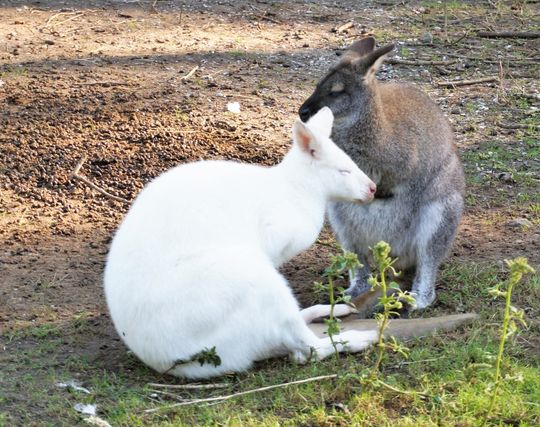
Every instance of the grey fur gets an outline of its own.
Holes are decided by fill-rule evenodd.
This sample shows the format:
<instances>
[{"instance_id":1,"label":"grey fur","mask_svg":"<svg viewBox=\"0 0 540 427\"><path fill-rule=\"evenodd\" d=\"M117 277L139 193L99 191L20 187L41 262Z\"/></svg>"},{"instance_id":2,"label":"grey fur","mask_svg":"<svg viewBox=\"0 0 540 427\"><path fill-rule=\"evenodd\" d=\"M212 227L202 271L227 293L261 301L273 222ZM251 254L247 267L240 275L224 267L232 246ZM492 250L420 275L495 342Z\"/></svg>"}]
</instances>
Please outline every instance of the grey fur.
<instances>
[{"instance_id":1,"label":"grey fur","mask_svg":"<svg viewBox=\"0 0 540 427\"><path fill-rule=\"evenodd\" d=\"M365 268L356 273L347 292L356 297L370 288L366 281L370 273L368 265L369 248L382 239L392 246L392 255L399 258L396 268L413 271L412 291L416 294L416 308L421 309L430 305L435 298L435 281L438 269L452 244L463 210L464 174L455 148L453 134L448 121L438 107L422 92L408 84L378 83L375 74L385 54L392 50L392 44L373 51L374 39L368 38L354 43L341 60L318 84L314 92L299 109L300 118L305 121L324 106L330 107L335 117L332 139L342 148L377 185L376 199L368 205L355 205L347 203L335 203L329 209L329 219L338 239L345 249L356 252Z\"/></svg>"}]
</instances>

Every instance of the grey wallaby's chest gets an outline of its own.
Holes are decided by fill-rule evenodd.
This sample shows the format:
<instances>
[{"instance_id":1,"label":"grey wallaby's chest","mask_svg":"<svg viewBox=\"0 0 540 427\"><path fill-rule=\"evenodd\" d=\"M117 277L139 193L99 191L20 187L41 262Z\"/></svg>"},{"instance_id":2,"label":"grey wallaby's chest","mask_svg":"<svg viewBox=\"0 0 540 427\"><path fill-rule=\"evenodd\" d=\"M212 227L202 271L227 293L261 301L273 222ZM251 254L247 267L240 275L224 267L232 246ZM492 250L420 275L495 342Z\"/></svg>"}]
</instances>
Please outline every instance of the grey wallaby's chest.
<instances>
[{"instance_id":1,"label":"grey wallaby's chest","mask_svg":"<svg viewBox=\"0 0 540 427\"><path fill-rule=\"evenodd\" d=\"M376 135L376 130L367 123L356 123L356 126L352 126L348 128L335 127L332 136L334 140L377 185L377 189L376 198L387 198L392 196L395 187L404 183L408 178L410 171L410 164L407 163L409 156L405 153L401 153L398 147L387 147L388 143L381 134Z\"/></svg>"}]
</instances>

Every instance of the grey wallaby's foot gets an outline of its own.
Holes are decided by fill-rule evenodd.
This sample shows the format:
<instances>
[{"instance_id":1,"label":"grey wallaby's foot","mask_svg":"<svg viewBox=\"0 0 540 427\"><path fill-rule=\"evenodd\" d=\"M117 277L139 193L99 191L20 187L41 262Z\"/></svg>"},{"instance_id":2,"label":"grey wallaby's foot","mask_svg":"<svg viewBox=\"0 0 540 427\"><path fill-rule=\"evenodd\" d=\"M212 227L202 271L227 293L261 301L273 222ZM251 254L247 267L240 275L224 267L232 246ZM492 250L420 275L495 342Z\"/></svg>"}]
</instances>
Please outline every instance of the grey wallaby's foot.
<instances>
[{"instance_id":1,"label":"grey wallaby's foot","mask_svg":"<svg viewBox=\"0 0 540 427\"><path fill-rule=\"evenodd\" d=\"M349 287L345 290L345 294L349 296L353 299L367 292L371 292L371 285L367 283L368 276L361 275L357 273L354 279L351 280Z\"/></svg>"},{"instance_id":2,"label":"grey wallaby's foot","mask_svg":"<svg viewBox=\"0 0 540 427\"><path fill-rule=\"evenodd\" d=\"M431 290L433 291L423 294L419 294L416 292L411 292L411 293L415 299L415 302L411 308L415 310L421 310L426 308L432 304L435 299L436 295L434 290Z\"/></svg>"},{"instance_id":3,"label":"grey wallaby's foot","mask_svg":"<svg viewBox=\"0 0 540 427\"><path fill-rule=\"evenodd\" d=\"M370 36L353 43L340 60L318 83L314 92L299 109L299 116L305 121L324 106L330 107L336 118L332 134L333 139L377 185L374 202L362 206L340 202L331 204L328 211L330 223L343 247L357 253L363 265L371 247L381 240L388 242L392 248L392 256L399 258L395 266L398 270L414 269L416 273L411 287L417 298L415 309L427 308L435 299L435 283L439 266L451 247L463 211L464 174L454 143L453 133L448 121L438 107L421 91L407 84L377 82L376 73L384 58L394 47L390 45L375 49L375 40ZM368 291L366 269L361 269L347 290L348 294L356 298Z\"/></svg>"}]
</instances>

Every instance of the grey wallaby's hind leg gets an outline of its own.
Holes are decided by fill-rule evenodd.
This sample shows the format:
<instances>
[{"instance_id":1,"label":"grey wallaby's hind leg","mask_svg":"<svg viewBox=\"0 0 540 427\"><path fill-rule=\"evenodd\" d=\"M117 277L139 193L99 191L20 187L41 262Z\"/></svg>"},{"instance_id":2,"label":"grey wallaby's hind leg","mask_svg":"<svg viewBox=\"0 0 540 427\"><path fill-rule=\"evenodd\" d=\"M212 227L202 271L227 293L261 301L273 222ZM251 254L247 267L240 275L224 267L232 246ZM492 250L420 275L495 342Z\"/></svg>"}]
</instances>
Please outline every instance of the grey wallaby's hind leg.
<instances>
[{"instance_id":1,"label":"grey wallaby's hind leg","mask_svg":"<svg viewBox=\"0 0 540 427\"><path fill-rule=\"evenodd\" d=\"M379 303L379 299L382 294L381 289L373 290L370 289L363 293L353 297L351 301L357 310L358 316L356 317L368 319L373 317L374 313L383 310ZM392 277L392 279L398 282L402 290L410 290L410 286L415 272L414 268L402 271L398 277ZM403 309L399 311L399 317L404 318L409 316L410 307L405 303ZM394 293L392 291L388 293Z\"/></svg>"},{"instance_id":2,"label":"grey wallaby's hind leg","mask_svg":"<svg viewBox=\"0 0 540 427\"><path fill-rule=\"evenodd\" d=\"M470 323L479 317L475 312L437 317L410 319L394 319L390 320L388 329L386 331L385 336L392 336L402 339L407 339L425 336L436 331L450 331ZM342 320L341 324L342 332L354 330L360 331L373 330L377 330L378 326L376 320L372 319L361 319L351 316ZM327 325L323 323L314 323L307 325L315 335L320 338L327 336Z\"/></svg>"},{"instance_id":3,"label":"grey wallaby's hind leg","mask_svg":"<svg viewBox=\"0 0 540 427\"><path fill-rule=\"evenodd\" d=\"M350 284L345 293L353 298L353 299L365 293L370 291L371 287L368 282L371 272L369 265L368 259L363 255L358 254L358 251L354 251L358 255L358 259L362 266L361 268L355 268L352 275L350 277Z\"/></svg>"},{"instance_id":4,"label":"grey wallaby's hind leg","mask_svg":"<svg viewBox=\"0 0 540 427\"><path fill-rule=\"evenodd\" d=\"M421 221L435 221L431 224L437 223L435 227L424 227L420 224L420 230L430 230L434 231L425 235L418 239L417 243L416 258L416 272L411 289L416 301L413 309L423 309L429 306L434 300L436 296L435 289L435 283L439 267L449 250L458 226L461 215L462 207L461 200L450 199L444 204L437 204L443 208L437 210L438 215L434 215L432 208L428 208L421 217Z\"/></svg>"},{"instance_id":5,"label":"grey wallaby's hind leg","mask_svg":"<svg viewBox=\"0 0 540 427\"><path fill-rule=\"evenodd\" d=\"M362 266L353 270L353 274L350 274L349 279L349 286L344 293L354 299L365 293L370 291L371 287L368 282L371 272L368 259L358 247L355 243L354 233L348 227L344 227L344 223L340 220L335 223L337 224L332 224L333 229L337 236L340 243L344 250L357 254L358 260ZM338 209L334 209L335 213Z\"/></svg>"}]
</instances>

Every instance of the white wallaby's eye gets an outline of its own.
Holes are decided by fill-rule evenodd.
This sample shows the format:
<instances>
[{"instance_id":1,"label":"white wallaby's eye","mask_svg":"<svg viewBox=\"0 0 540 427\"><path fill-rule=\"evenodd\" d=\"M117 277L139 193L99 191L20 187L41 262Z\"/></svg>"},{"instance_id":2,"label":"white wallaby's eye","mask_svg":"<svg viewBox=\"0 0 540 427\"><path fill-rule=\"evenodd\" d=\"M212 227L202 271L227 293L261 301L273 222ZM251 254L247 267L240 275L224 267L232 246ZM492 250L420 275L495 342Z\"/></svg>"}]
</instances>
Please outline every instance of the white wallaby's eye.
<instances>
[{"instance_id":1,"label":"white wallaby's eye","mask_svg":"<svg viewBox=\"0 0 540 427\"><path fill-rule=\"evenodd\" d=\"M341 170L339 170L339 172L341 175L345 175L345 176L350 174L351 172L351 171L343 169Z\"/></svg>"}]
</instances>

